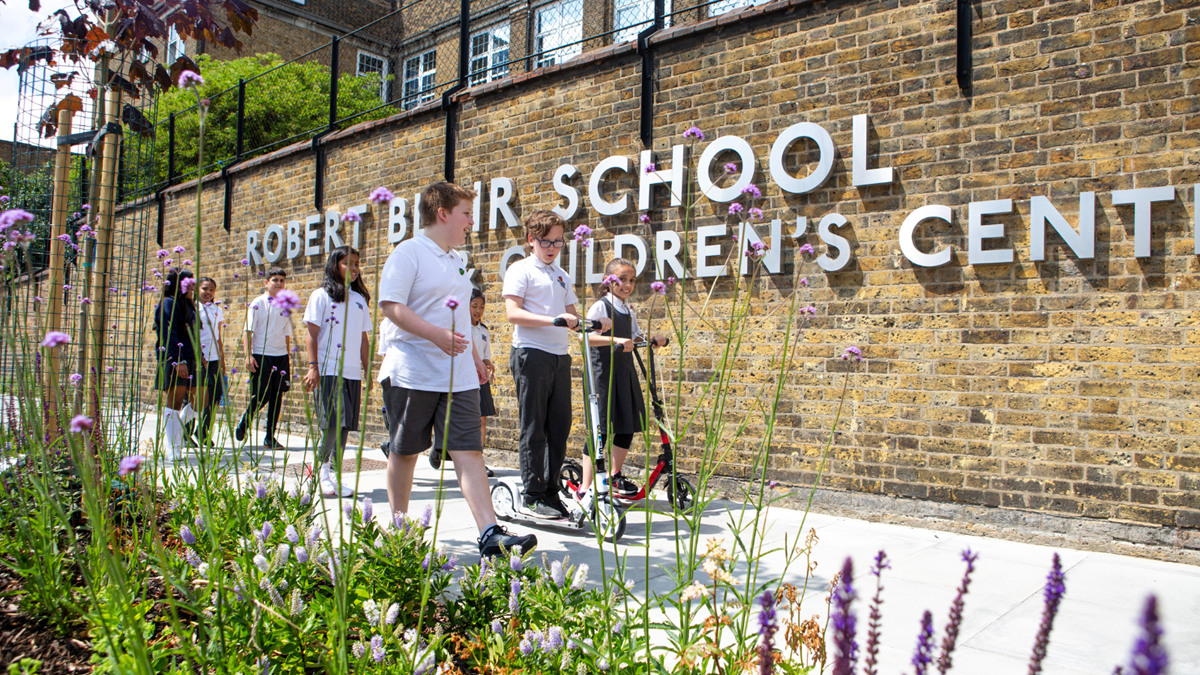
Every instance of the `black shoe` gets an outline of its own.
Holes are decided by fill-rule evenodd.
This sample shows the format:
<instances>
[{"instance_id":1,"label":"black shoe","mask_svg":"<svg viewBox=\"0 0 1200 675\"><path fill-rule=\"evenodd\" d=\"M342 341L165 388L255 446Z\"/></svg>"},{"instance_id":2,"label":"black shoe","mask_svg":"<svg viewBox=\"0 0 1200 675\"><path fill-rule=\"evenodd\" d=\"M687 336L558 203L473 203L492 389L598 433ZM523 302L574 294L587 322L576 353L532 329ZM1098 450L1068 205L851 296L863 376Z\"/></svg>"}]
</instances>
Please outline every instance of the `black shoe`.
<instances>
[{"instance_id":1,"label":"black shoe","mask_svg":"<svg viewBox=\"0 0 1200 675\"><path fill-rule=\"evenodd\" d=\"M565 508L560 508L561 504L555 505L542 498L526 498L523 507L523 511L525 514L539 519L552 520L560 519L566 516Z\"/></svg>"},{"instance_id":2,"label":"black shoe","mask_svg":"<svg viewBox=\"0 0 1200 675\"><path fill-rule=\"evenodd\" d=\"M264 448L275 451L282 451L288 449L284 445L277 440L272 438L273 439L265 439L263 445Z\"/></svg>"},{"instance_id":3,"label":"black shoe","mask_svg":"<svg viewBox=\"0 0 1200 675\"><path fill-rule=\"evenodd\" d=\"M381 444L380 449L386 458L389 454L390 446L390 441L386 441Z\"/></svg>"},{"instance_id":4,"label":"black shoe","mask_svg":"<svg viewBox=\"0 0 1200 675\"><path fill-rule=\"evenodd\" d=\"M236 441L241 442L245 440L247 430L245 417L243 417L236 428L234 434Z\"/></svg>"},{"instance_id":5,"label":"black shoe","mask_svg":"<svg viewBox=\"0 0 1200 675\"><path fill-rule=\"evenodd\" d=\"M546 501L551 507L556 509L559 513L561 518L566 519L570 519L570 512L562 501L559 492L555 491L548 494Z\"/></svg>"},{"instance_id":6,"label":"black shoe","mask_svg":"<svg viewBox=\"0 0 1200 675\"><path fill-rule=\"evenodd\" d=\"M616 472L610 478L610 487L614 495L618 497L629 499L636 497L640 490L639 486L622 475L622 473Z\"/></svg>"},{"instance_id":7,"label":"black shoe","mask_svg":"<svg viewBox=\"0 0 1200 675\"><path fill-rule=\"evenodd\" d=\"M536 548L537 542L536 536L531 534L520 536L512 534L500 525L493 525L477 539L481 557L494 557L503 555L508 551L517 551L523 555Z\"/></svg>"},{"instance_id":8,"label":"black shoe","mask_svg":"<svg viewBox=\"0 0 1200 675\"><path fill-rule=\"evenodd\" d=\"M437 448L430 449L429 460L430 466L435 469L440 469L442 462L442 455L441 450Z\"/></svg>"},{"instance_id":9,"label":"black shoe","mask_svg":"<svg viewBox=\"0 0 1200 675\"><path fill-rule=\"evenodd\" d=\"M495 477L495 474L493 470L489 468L487 468L487 475L490 479L491 478Z\"/></svg>"}]
</instances>

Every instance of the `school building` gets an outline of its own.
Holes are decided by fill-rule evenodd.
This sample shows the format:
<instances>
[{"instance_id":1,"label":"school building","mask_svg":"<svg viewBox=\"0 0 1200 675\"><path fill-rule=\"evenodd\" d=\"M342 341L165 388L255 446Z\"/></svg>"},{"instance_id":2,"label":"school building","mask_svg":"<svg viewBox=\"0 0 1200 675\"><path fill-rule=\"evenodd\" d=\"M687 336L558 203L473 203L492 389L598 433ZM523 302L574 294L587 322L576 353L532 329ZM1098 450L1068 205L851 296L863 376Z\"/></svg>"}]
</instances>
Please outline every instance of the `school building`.
<instances>
[{"instance_id":1,"label":"school building","mask_svg":"<svg viewBox=\"0 0 1200 675\"><path fill-rule=\"evenodd\" d=\"M533 210L555 208L595 230L595 246L564 248L563 260L585 304L605 262L619 251L643 267L633 302L656 331L672 321L648 288L656 278L677 277L667 297L689 338L659 357L670 414L696 415L676 446L689 472L706 456L719 456L718 485L731 489L751 478L765 438L770 438L766 476L791 489L811 486L845 392L818 502L867 514L902 513L992 528L1021 527L1092 538L1200 548L1200 122L1200 4L1187 0L952 1L878 0L664 3L662 25L637 39L655 5L614 0L471 3L470 73L460 89L458 4L439 0L391 15L395 2L252 0L263 16L247 49L283 52L303 29L328 39L343 8L362 10L345 28L388 15L340 55L392 75L397 114L290 146L205 179L202 273L216 277L233 311L225 342L232 364L241 361L238 311L262 286L255 273L278 263L302 298L319 285L328 246L341 237L358 243L369 288L392 245L415 232L415 196L444 175L480 191L475 231L465 246L474 280L486 293L499 379L489 441L503 463L516 466L516 406L507 359L511 330L502 317L501 274L523 242L520 220ZM193 180L165 191L163 246L191 245L196 184ZM727 213L734 202L763 209L750 233ZM364 412L370 444L383 439L377 392ZM741 253L752 240L770 246L757 276ZM391 188L399 198L384 212L366 201L377 185ZM293 432L304 424L301 386L287 398ZM854 366L838 358L848 344L861 347L866 360ZM341 229L338 215L360 210L361 226ZM752 203L740 190L752 182L764 195ZM793 299L815 316L791 315ZM583 447L578 414L573 455ZM695 125L704 140L683 137ZM239 375L238 413L246 392ZM720 378L721 399L707 383Z\"/></svg>"}]
</instances>

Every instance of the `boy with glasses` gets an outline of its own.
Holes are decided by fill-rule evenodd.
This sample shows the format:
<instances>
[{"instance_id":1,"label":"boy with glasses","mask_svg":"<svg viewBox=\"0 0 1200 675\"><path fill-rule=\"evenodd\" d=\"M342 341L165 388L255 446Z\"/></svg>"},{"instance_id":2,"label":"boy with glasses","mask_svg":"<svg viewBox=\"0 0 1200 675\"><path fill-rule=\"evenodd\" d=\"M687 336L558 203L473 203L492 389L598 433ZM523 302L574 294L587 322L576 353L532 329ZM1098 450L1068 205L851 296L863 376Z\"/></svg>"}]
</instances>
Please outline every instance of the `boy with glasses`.
<instances>
[{"instance_id":1,"label":"boy with glasses","mask_svg":"<svg viewBox=\"0 0 1200 675\"><path fill-rule=\"evenodd\" d=\"M508 321L514 325L510 367L515 382L519 409L519 458L524 491L523 509L528 515L545 519L567 518L569 514L558 495L558 475L566 455L566 447L572 421L571 359L568 329L552 325L556 318L563 318L570 329L575 329L579 322L572 280L555 262L564 244L565 221L551 211L535 211L526 218L526 258L511 265L506 272L502 291ZM607 331L611 326L611 320L602 319Z\"/></svg>"}]
</instances>

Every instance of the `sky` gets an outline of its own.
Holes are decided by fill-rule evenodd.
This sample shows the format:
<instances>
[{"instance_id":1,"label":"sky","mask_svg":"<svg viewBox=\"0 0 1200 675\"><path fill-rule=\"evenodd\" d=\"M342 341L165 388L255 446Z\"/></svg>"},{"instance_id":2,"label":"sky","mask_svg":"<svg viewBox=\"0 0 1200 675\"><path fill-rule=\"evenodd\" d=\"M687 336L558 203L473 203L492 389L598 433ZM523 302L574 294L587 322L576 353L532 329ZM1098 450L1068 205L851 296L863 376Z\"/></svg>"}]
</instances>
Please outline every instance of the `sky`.
<instances>
[{"instance_id":1,"label":"sky","mask_svg":"<svg viewBox=\"0 0 1200 675\"><path fill-rule=\"evenodd\" d=\"M77 15L73 0L42 0L41 9L37 12L30 12L27 0L4 0L4 4L0 4L0 25L4 29L0 33L0 52L23 46L40 37L37 32L38 24L59 8L67 7L69 12L73 16ZM11 69L0 69L0 139L13 141L18 103L19 78L15 67Z\"/></svg>"}]
</instances>

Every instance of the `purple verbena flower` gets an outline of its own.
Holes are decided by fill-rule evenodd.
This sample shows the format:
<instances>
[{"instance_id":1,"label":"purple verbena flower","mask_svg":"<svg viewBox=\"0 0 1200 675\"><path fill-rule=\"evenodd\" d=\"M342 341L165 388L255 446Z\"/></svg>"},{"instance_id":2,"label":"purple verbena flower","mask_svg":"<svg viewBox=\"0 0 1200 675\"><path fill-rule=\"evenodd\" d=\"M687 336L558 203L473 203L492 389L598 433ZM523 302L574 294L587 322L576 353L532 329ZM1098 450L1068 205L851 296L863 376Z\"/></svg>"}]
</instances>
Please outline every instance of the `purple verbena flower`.
<instances>
[{"instance_id":1,"label":"purple verbena flower","mask_svg":"<svg viewBox=\"0 0 1200 675\"><path fill-rule=\"evenodd\" d=\"M651 217L647 214L641 214L639 217L639 222L644 225L649 225L651 222Z\"/></svg>"},{"instance_id":2,"label":"purple verbena flower","mask_svg":"<svg viewBox=\"0 0 1200 675\"><path fill-rule=\"evenodd\" d=\"M738 168L736 164L732 163L727 163L723 166L725 174L732 174L737 172Z\"/></svg>"},{"instance_id":3,"label":"purple verbena flower","mask_svg":"<svg viewBox=\"0 0 1200 675\"><path fill-rule=\"evenodd\" d=\"M859 362L863 361L861 349L853 345L847 347L841 356L841 360L855 360L855 362Z\"/></svg>"},{"instance_id":4,"label":"purple verbena flower","mask_svg":"<svg viewBox=\"0 0 1200 675\"><path fill-rule=\"evenodd\" d=\"M739 203L735 202L728 207L728 211L729 215L735 215L743 211L743 206Z\"/></svg>"},{"instance_id":5,"label":"purple verbena flower","mask_svg":"<svg viewBox=\"0 0 1200 675\"><path fill-rule=\"evenodd\" d=\"M666 295L666 286L663 282L659 281L651 282L651 289L652 291L661 295Z\"/></svg>"},{"instance_id":6,"label":"purple verbena flower","mask_svg":"<svg viewBox=\"0 0 1200 675\"><path fill-rule=\"evenodd\" d=\"M814 247L810 244L803 244L797 251L802 255L814 255L815 251Z\"/></svg>"},{"instance_id":7,"label":"purple verbena flower","mask_svg":"<svg viewBox=\"0 0 1200 675\"><path fill-rule=\"evenodd\" d=\"M615 275L608 275L603 278L602 285L609 286L620 285L621 283L620 279Z\"/></svg>"},{"instance_id":8,"label":"purple verbena flower","mask_svg":"<svg viewBox=\"0 0 1200 675\"><path fill-rule=\"evenodd\" d=\"M93 429L94 422L92 419L82 415L78 415L73 417L69 425L69 430L73 433L78 433L89 432Z\"/></svg>"},{"instance_id":9,"label":"purple verbena flower","mask_svg":"<svg viewBox=\"0 0 1200 675\"><path fill-rule=\"evenodd\" d=\"M186 277L180 281L179 286L180 291L185 294L191 290L195 285L195 279L192 277Z\"/></svg>"},{"instance_id":10,"label":"purple verbena flower","mask_svg":"<svg viewBox=\"0 0 1200 675\"><path fill-rule=\"evenodd\" d=\"M83 380L83 375L78 373L72 373L68 378L71 383L75 385L79 385Z\"/></svg>"},{"instance_id":11,"label":"purple verbena flower","mask_svg":"<svg viewBox=\"0 0 1200 675\"><path fill-rule=\"evenodd\" d=\"M362 222L361 216L356 212L351 210L346 212L342 214L341 218L342 222Z\"/></svg>"},{"instance_id":12,"label":"purple verbena flower","mask_svg":"<svg viewBox=\"0 0 1200 675\"><path fill-rule=\"evenodd\" d=\"M689 138L701 141L705 140L705 135L697 126L693 126L688 129L683 134L684 138Z\"/></svg>"},{"instance_id":13,"label":"purple verbena flower","mask_svg":"<svg viewBox=\"0 0 1200 675\"><path fill-rule=\"evenodd\" d=\"M59 331L48 331L44 337L43 341L40 343L42 347L52 348L67 344L71 342L71 338L67 333Z\"/></svg>"},{"instance_id":14,"label":"purple verbena flower","mask_svg":"<svg viewBox=\"0 0 1200 675\"><path fill-rule=\"evenodd\" d=\"M370 193L369 201L377 204L390 202L396 197L388 188L380 186L376 188Z\"/></svg>"},{"instance_id":15,"label":"purple verbena flower","mask_svg":"<svg viewBox=\"0 0 1200 675\"><path fill-rule=\"evenodd\" d=\"M751 207L748 211L748 217L753 220L761 220L764 216L763 212L760 208L756 207Z\"/></svg>"},{"instance_id":16,"label":"purple verbena flower","mask_svg":"<svg viewBox=\"0 0 1200 675\"><path fill-rule=\"evenodd\" d=\"M740 193L749 195L753 198L761 198L762 196L761 190L755 185L751 183L742 189Z\"/></svg>"},{"instance_id":17,"label":"purple verbena flower","mask_svg":"<svg viewBox=\"0 0 1200 675\"><path fill-rule=\"evenodd\" d=\"M592 229L585 225L579 225L574 231L574 236L576 240L584 239L592 235Z\"/></svg>"},{"instance_id":18,"label":"purple verbena flower","mask_svg":"<svg viewBox=\"0 0 1200 675\"><path fill-rule=\"evenodd\" d=\"M182 245L174 247L173 252L176 254L181 254L186 252L185 246L184 248Z\"/></svg>"},{"instance_id":19,"label":"purple verbena flower","mask_svg":"<svg viewBox=\"0 0 1200 675\"><path fill-rule=\"evenodd\" d=\"M138 455L123 457L119 463L118 476L126 476L132 473L136 473L147 459L144 456ZM195 542L194 536L190 542L186 542L190 544ZM189 537L184 537L185 541ZM190 536L190 530L187 534ZM186 525L183 529L186 530Z\"/></svg>"},{"instance_id":20,"label":"purple verbena flower","mask_svg":"<svg viewBox=\"0 0 1200 675\"><path fill-rule=\"evenodd\" d=\"M656 164L652 162L647 164L644 169L647 174L655 172L657 169Z\"/></svg>"},{"instance_id":21,"label":"purple verbena flower","mask_svg":"<svg viewBox=\"0 0 1200 675\"><path fill-rule=\"evenodd\" d=\"M299 296L289 290L285 289L279 291L275 296L270 299L270 304L281 312L283 316L290 316L291 312L300 306L301 302Z\"/></svg>"},{"instance_id":22,"label":"purple verbena flower","mask_svg":"<svg viewBox=\"0 0 1200 675\"><path fill-rule=\"evenodd\" d=\"M186 70L179 74L177 83L180 88L192 88L204 84L204 80L199 73L190 70Z\"/></svg>"},{"instance_id":23,"label":"purple verbena flower","mask_svg":"<svg viewBox=\"0 0 1200 675\"><path fill-rule=\"evenodd\" d=\"M454 295L449 295L446 299L444 305L448 308L452 310L456 309L460 305L458 298Z\"/></svg>"}]
</instances>

